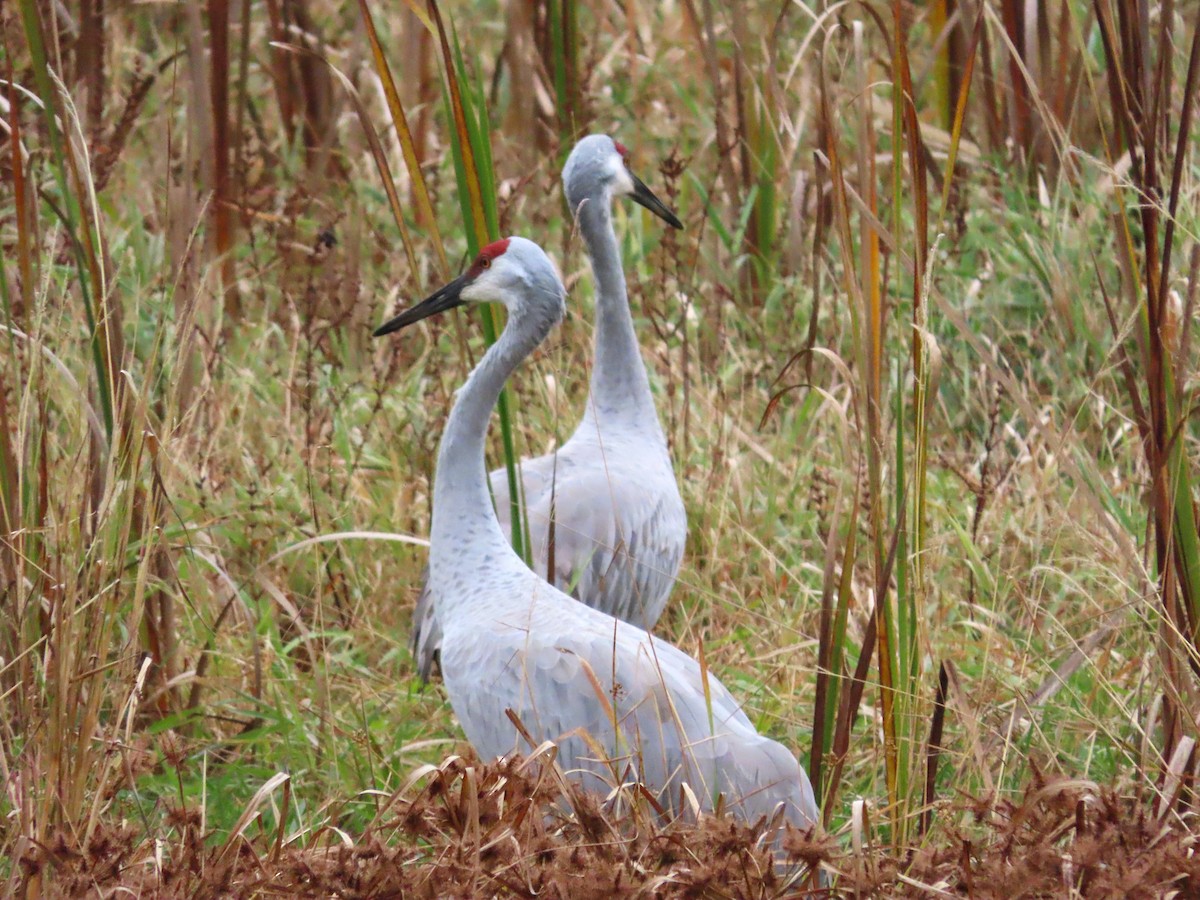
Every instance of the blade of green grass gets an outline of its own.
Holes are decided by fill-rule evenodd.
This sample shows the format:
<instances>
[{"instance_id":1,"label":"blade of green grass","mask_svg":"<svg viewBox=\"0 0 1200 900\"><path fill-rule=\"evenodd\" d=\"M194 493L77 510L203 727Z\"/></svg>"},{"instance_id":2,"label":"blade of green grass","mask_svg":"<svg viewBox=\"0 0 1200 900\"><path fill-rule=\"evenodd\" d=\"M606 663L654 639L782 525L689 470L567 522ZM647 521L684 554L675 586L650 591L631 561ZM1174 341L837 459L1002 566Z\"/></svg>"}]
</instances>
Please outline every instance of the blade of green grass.
<instances>
[{"instance_id":1,"label":"blade of green grass","mask_svg":"<svg viewBox=\"0 0 1200 900\"><path fill-rule=\"evenodd\" d=\"M463 92L461 85L469 81L460 52L452 52L446 29L436 0L428 0L428 10L436 28L446 78L444 96L454 127L451 143L464 220L469 223L468 244L470 255L474 257L484 245L499 238L496 202L488 131L483 129L487 119L480 93L477 98ZM520 556L528 561L528 528L521 502L521 491L518 483L513 418L508 391L503 390L496 405L501 427L504 462L509 489L513 547ZM485 338L490 346L498 333L491 305L482 307L481 316Z\"/></svg>"},{"instance_id":2,"label":"blade of green grass","mask_svg":"<svg viewBox=\"0 0 1200 900\"><path fill-rule=\"evenodd\" d=\"M943 182L939 218L939 231L944 226L955 169L975 66L985 21L983 12L981 9L977 15L972 37L972 41L966 56L962 78L953 115L950 144Z\"/></svg>"},{"instance_id":3,"label":"blade of green grass","mask_svg":"<svg viewBox=\"0 0 1200 900\"><path fill-rule=\"evenodd\" d=\"M111 364L110 325L106 318L102 275L84 210L78 199L84 194L80 188L79 169L71 144L59 130L60 117L56 80L51 71L46 53L39 10L34 0L21 0L21 15L44 116L48 140L54 161L53 171L62 206L51 205L60 217L70 237L72 256L78 275L78 285L90 333L93 362L96 373L96 388L99 394L108 440L112 441L114 430L114 386L116 382Z\"/></svg>"},{"instance_id":4,"label":"blade of green grass","mask_svg":"<svg viewBox=\"0 0 1200 900\"><path fill-rule=\"evenodd\" d=\"M372 59L383 87L388 106L398 137L411 183L419 221L429 232L437 255L440 274L445 281L450 281L452 274L446 255L444 245L432 206L425 178L416 149L415 142L388 63L366 0L358 0L358 5L371 49Z\"/></svg>"}]
</instances>

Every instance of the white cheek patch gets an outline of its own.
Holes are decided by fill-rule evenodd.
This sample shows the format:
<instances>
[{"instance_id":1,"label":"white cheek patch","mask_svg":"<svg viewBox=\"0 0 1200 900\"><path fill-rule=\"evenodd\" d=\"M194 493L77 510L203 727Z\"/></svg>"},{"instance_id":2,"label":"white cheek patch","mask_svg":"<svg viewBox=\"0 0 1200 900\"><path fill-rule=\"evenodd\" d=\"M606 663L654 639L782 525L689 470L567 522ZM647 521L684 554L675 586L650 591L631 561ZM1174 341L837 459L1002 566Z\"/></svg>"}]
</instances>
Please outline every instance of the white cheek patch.
<instances>
[{"instance_id":1,"label":"white cheek patch","mask_svg":"<svg viewBox=\"0 0 1200 900\"><path fill-rule=\"evenodd\" d=\"M471 302L479 302L490 297L490 293L487 289L487 285L490 280L491 268L484 271L462 290L460 294L461 299Z\"/></svg>"},{"instance_id":2,"label":"white cheek patch","mask_svg":"<svg viewBox=\"0 0 1200 900\"><path fill-rule=\"evenodd\" d=\"M509 283L508 273L509 261L502 255L492 260L490 266L479 273L470 284L466 286L460 294L461 298L473 303L496 302L508 306L507 294Z\"/></svg>"},{"instance_id":3,"label":"white cheek patch","mask_svg":"<svg viewBox=\"0 0 1200 900\"><path fill-rule=\"evenodd\" d=\"M619 195L628 195L634 193L634 183L629 171L625 166L622 158L618 156L615 160L614 183L614 194Z\"/></svg>"}]
</instances>

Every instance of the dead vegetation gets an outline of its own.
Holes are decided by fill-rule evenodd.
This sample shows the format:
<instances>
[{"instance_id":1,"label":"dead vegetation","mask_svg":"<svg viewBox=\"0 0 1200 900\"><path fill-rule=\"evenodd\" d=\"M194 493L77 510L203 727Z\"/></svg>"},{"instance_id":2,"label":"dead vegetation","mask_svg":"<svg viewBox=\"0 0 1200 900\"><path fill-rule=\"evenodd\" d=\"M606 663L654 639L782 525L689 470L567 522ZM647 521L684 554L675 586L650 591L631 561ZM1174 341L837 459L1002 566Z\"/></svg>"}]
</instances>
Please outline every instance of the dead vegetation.
<instances>
[{"instance_id":1,"label":"dead vegetation","mask_svg":"<svg viewBox=\"0 0 1200 900\"><path fill-rule=\"evenodd\" d=\"M283 843L281 834L244 833L216 844L203 830L199 810L176 808L168 816L176 837L160 844L147 843L133 825L103 825L83 847L62 832L48 845L28 849L18 862L25 878L43 882L43 896L69 898L131 895L164 898L235 896L474 898L498 897L598 900L605 898L730 898L963 896L984 900L1072 896L1091 898L1190 897L1200 890L1200 857L1194 852L1197 836L1177 821L1156 819L1143 803L1089 783L1039 777L1018 802L961 802L941 811L960 822L927 845L899 855L858 836L848 853L831 836L787 830L781 841L783 865L776 865L758 830L720 817L661 825L633 810L617 816L589 795L564 791L551 766L515 758L487 765L453 756L406 794L385 799L374 824L355 836L328 824L302 841ZM818 888L804 876L814 865L837 877L835 888Z\"/></svg>"}]
</instances>

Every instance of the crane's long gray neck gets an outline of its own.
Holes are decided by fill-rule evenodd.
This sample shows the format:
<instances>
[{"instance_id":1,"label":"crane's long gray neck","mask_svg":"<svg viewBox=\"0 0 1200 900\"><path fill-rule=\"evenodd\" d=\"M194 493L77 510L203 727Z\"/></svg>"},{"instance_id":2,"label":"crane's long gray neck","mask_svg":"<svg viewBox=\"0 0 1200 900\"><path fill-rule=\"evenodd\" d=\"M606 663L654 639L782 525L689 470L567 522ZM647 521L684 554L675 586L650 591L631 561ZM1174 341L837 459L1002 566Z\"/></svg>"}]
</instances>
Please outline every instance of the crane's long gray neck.
<instances>
[{"instance_id":1,"label":"crane's long gray neck","mask_svg":"<svg viewBox=\"0 0 1200 900\"><path fill-rule=\"evenodd\" d=\"M496 564L508 556L520 563L498 523L488 489L484 450L489 419L505 382L518 365L545 338L557 320L551 315L511 315L500 337L486 353L457 395L442 437L435 476L430 558L431 581L446 587L443 580L452 574ZM471 592L455 589L441 591L439 602L458 603Z\"/></svg>"},{"instance_id":2,"label":"crane's long gray neck","mask_svg":"<svg viewBox=\"0 0 1200 900\"><path fill-rule=\"evenodd\" d=\"M625 424L661 432L630 310L619 247L612 223L611 197L593 197L582 203L578 215L580 229L588 251L595 279L596 316L594 361L587 406L581 428Z\"/></svg>"}]
</instances>

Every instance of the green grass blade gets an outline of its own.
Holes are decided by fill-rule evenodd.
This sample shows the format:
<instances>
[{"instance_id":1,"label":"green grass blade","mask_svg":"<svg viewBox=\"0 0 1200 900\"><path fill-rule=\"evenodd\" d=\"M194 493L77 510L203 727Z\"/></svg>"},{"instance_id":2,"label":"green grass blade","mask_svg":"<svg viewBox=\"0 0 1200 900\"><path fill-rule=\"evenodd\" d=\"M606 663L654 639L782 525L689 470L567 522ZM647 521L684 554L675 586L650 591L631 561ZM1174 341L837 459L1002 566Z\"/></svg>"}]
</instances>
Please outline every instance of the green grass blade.
<instances>
[{"instance_id":1,"label":"green grass blade","mask_svg":"<svg viewBox=\"0 0 1200 900\"><path fill-rule=\"evenodd\" d=\"M469 80L460 54L452 51L445 26L436 0L428 0L428 8L436 27L447 81L443 92L454 127L452 146L460 201L469 224L468 243L472 257L487 243L499 238L491 156L488 133L480 129L480 123L486 121L486 114L476 114L468 105L473 99L461 89ZM529 557L525 535L527 530L517 475L518 458L515 449L513 418L508 391L501 391L497 407L501 428L504 462L509 489L513 547L520 556L528 561ZM492 308L486 305L482 310L483 331L489 345L496 340L497 330ZM485 183L493 189L487 195L484 191ZM486 171L480 166L486 164Z\"/></svg>"},{"instance_id":2,"label":"green grass blade","mask_svg":"<svg viewBox=\"0 0 1200 900\"><path fill-rule=\"evenodd\" d=\"M80 188L79 167L70 143L59 129L59 107L56 80L51 72L42 35L40 13L34 0L21 0L21 14L44 115L48 140L54 161L53 172L63 206L56 210L70 237L72 256L78 275L78 284L90 333L92 357L97 379L96 384L108 438L111 444L114 430L114 386L116 382L111 362L110 325L104 314L93 302L93 293L103 305L103 281L90 230L79 198L84 194Z\"/></svg>"},{"instance_id":3,"label":"green grass blade","mask_svg":"<svg viewBox=\"0 0 1200 900\"><path fill-rule=\"evenodd\" d=\"M414 139L385 53L381 44L367 0L358 0L359 9L371 49L372 60L383 87L387 103L400 144L411 183L419 221L429 232L437 255L440 275L447 281L453 276L446 255L444 245L432 206L424 174L418 158Z\"/></svg>"}]
</instances>

